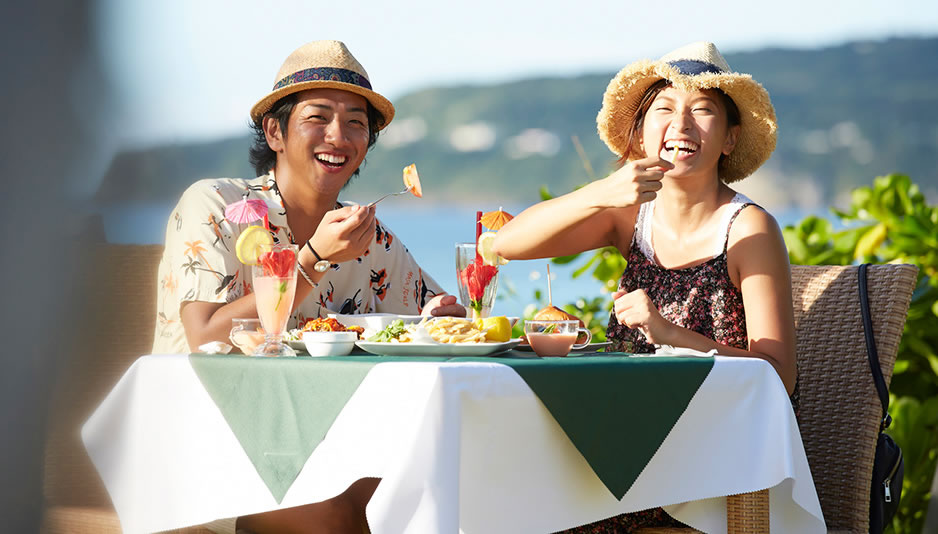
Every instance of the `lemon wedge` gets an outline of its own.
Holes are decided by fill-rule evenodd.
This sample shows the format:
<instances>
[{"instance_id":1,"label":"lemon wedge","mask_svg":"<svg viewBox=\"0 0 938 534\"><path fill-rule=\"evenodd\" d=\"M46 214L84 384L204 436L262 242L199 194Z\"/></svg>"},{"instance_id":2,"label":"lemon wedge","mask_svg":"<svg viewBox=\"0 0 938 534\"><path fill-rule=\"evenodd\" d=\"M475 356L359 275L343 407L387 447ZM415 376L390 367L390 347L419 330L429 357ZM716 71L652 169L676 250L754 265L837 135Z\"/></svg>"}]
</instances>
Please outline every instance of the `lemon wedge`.
<instances>
[{"instance_id":1,"label":"lemon wedge","mask_svg":"<svg viewBox=\"0 0 938 534\"><path fill-rule=\"evenodd\" d=\"M259 256L266 248L273 244L273 239L269 232L262 226L250 226L241 233L236 243L235 248L237 257L244 265L256 265Z\"/></svg>"},{"instance_id":2,"label":"lemon wedge","mask_svg":"<svg viewBox=\"0 0 938 534\"><path fill-rule=\"evenodd\" d=\"M510 340L512 331L510 321L504 316L493 316L480 319L476 322L480 330L486 330L486 341L493 342L506 342Z\"/></svg>"},{"instance_id":3,"label":"lemon wedge","mask_svg":"<svg viewBox=\"0 0 938 534\"><path fill-rule=\"evenodd\" d=\"M508 264L509 260L496 255L494 251L494 241L496 236L496 232L483 232L478 239L477 250L484 263L488 265L503 265Z\"/></svg>"}]
</instances>

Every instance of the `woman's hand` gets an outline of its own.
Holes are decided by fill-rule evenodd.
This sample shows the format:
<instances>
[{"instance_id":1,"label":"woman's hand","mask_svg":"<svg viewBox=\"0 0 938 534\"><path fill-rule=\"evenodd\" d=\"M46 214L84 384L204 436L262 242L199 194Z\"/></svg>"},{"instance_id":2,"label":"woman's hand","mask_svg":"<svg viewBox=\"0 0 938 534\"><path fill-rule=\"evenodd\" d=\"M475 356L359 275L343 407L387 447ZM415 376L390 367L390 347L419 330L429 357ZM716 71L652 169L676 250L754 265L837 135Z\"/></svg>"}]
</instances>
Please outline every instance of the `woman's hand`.
<instances>
[{"instance_id":1,"label":"woman's hand","mask_svg":"<svg viewBox=\"0 0 938 534\"><path fill-rule=\"evenodd\" d=\"M592 184L595 189L595 196L599 206L606 208L619 208L638 205L653 200L662 186L662 180L666 171L674 168L673 164L657 156L631 161L604 179Z\"/></svg>"},{"instance_id":2,"label":"woman's hand","mask_svg":"<svg viewBox=\"0 0 938 534\"><path fill-rule=\"evenodd\" d=\"M648 342L657 345L670 344L668 340L671 332L675 325L662 317L659 311L643 289L638 289L631 292L617 291L613 293L614 305L613 312L619 323L631 328L640 330L645 336Z\"/></svg>"},{"instance_id":3,"label":"woman's hand","mask_svg":"<svg viewBox=\"0 0 938 534\"><path fill-rule=\"evenodd\" d=\"M426 317L441 316L466 317L466 308L459 304L455 296L447 294L439 294L432 298L423 308L421 315Z\"/></svg>"},{"instance_id":4,"label":"woman's hand","mask_svg":"<svg viewBox=\"0 0 938 534\"><path fill-rule=\"evenodd\" d=\"M340 263L360 257L374 239L376 221L374 207L360 206L347 206L326 212L316 231L309 242L321 258L334 263Z\"/></svg>"}]
</instances>

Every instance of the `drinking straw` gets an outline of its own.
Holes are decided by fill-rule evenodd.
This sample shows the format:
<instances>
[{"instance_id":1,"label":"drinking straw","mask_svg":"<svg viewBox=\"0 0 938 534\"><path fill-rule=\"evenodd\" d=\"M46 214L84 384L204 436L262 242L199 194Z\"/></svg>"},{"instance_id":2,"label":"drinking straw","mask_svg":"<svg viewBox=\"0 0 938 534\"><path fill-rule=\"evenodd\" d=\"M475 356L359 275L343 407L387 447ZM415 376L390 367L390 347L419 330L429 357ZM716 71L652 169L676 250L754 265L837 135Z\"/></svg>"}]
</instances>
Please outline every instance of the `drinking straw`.
<instances>
[{"instance_id":1,"label":"drinking straw","mask_svg":"<svg viewBox=\"0 0 938 534\"><path fill-rule=\"evenodd\" d=\"M476 211L476 236L475 240L476 248L475 264L482 264L482 259L480 254L478 250L478 244L482 231L482 224L481 220L482 216L482 211Z\"/></svg>"},{"instance_id":2,"label":"drinking straw","mask_svg":"<svg viewBox=\"0 0 938 534\"><path fill-rule=\"evenodd\" d=\"M549 306L552 306L551 282L551 280L549 262L547 265L547 273L548 295L548 302Z\"/></svg>"}]
</instances>

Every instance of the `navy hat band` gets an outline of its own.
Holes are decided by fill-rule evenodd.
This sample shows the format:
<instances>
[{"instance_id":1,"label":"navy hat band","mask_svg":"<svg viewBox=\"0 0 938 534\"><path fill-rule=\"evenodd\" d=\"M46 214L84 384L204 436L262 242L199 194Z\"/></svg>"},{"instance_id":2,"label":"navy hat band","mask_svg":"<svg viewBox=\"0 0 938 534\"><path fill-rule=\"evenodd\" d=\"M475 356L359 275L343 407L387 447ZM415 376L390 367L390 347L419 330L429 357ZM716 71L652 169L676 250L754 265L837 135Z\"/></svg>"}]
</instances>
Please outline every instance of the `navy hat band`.
<instances>
[{"instance_id":1,"label":"navy hat band","mask_svg":"<svg viewBox=\"0 0 938 534\"><path fill-rule=\"evenodd\" d=\"M670 65L679 70L682 75L697 75L707 73L723 73L724 71L712 63L696 60L677 60L668 62Z\"/></svg>"}]
</instances>

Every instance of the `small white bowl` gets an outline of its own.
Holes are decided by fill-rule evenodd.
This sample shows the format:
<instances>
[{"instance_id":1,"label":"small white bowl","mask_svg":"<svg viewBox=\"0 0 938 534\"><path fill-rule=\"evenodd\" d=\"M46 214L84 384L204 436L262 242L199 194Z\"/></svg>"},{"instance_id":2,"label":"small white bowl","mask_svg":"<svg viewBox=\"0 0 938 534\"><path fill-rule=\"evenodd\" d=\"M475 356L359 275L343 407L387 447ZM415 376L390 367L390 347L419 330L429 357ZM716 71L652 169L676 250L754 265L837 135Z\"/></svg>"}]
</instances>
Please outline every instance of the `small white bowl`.
<instances>
[{"instance_id":1,"label":"small white bowl","mask_svg":"<svg viewBox=\"0 0 938 534\"><path fill-rule=\"evenodd\" d=\"M308 331L303 333L303 341L310 356L337 356L350 354L357 340L357 332L324 332Z\"/></svg>"}]
</instances>

